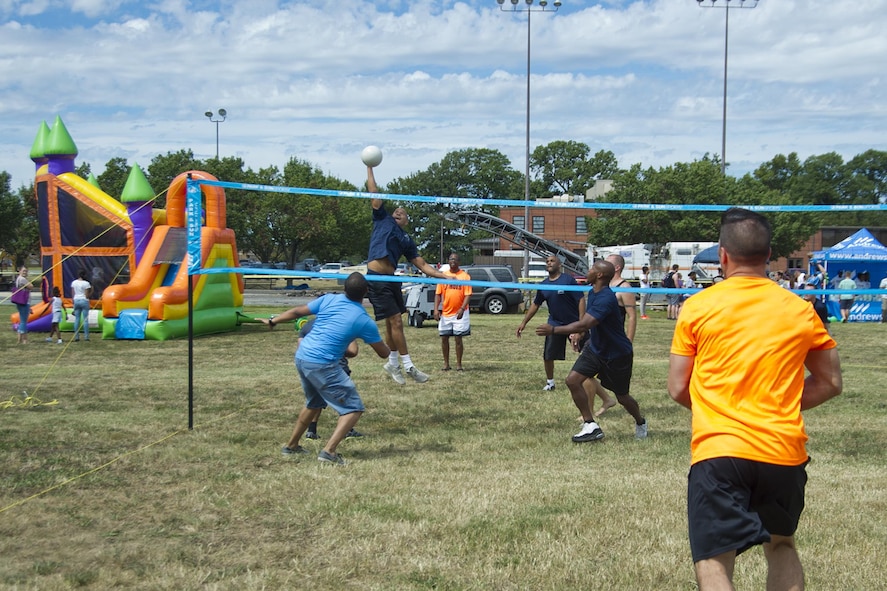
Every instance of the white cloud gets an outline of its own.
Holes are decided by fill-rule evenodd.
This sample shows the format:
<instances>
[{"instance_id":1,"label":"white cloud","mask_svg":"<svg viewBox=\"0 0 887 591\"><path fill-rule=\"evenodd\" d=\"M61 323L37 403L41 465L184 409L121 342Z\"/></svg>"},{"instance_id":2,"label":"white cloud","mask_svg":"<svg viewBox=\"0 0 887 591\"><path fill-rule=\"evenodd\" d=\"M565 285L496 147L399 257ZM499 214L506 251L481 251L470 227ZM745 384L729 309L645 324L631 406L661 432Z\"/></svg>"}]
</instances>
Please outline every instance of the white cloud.
<instances>
[{"instance_id":1,"label":"white cloud","mask_svg":"<svg viewBox=\"0 0 887 591\"><path fill-rule=\"evenodd\" d=\"M523 171L526 106L526 15L501 12L494 0L416 2L345 0L317 3L281 3L271 0L164 0L152 3L129 0L74 0L70 3L0 1L0 169L13 173L16 186L27 183L33 170L27 156L40 122L61 115L81 150L78 162L89 161L97 173L111 157L123 156L146 165L154 155L190 147L201 158L215 155L215 128L203 117L204 110L228 109L229 119L220 125L220 153L240 156L253 168L284 164L293 155L358 184L363 182L359 151L370 142L381 146L387 155L377 174L382 182L426 168L454 148L489 147L503 151ZM694 0L660 0L596 3L565 0L559 13L532 16L531 145L562 139L582 141L594 150L612 149L622 165L662 166L720 152L725 10L700 8ZM838 3L821 0L762 0L754 10L731 10L728 93L727 158L734 173L744 173L779 153L798 152L801 157L837 150L848 158L869 148L887 150L883 55L887 54L887 14L872 2Z\"/></svg>"}]
</instances>

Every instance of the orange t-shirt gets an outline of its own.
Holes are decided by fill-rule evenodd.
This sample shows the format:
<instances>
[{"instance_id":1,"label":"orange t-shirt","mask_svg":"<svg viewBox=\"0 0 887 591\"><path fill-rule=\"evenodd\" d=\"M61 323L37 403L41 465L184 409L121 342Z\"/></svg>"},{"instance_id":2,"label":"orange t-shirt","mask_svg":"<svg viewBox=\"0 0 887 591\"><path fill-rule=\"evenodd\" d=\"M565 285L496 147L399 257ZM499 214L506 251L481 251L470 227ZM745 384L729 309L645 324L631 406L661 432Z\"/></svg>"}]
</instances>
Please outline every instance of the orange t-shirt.
<instances>
[{"instance_id":1,"label":"orange t-shirt","mask_svg":"<svg viewBox=\"0 0 887 591\"><path fill-rule=\"evenodd\" d=\"M457 315L463 303L472 293L472 289L470 285L437 284L436 293L442 295L442 316L453 316ZM465 271L461 269L458 272L454 273L448 271L444 272L447 277L458 280L470 281L470 275Z\"/></svg>"},{"instance_id":2,"label":"orange t-shirt","mask_svg":"<svg viewBox=\"0 0 887 591\"><path fill-rule=\"evenodd\" d=\"M734 457L780 465L800 465L808 459L805 446L807 438L801 413L801 400L805 376L804 362L809 351L832 349L837 345L823 326L810 303L765 277L733 277L705 289L685 301L676 326L671 349L672 354L695 358L689 386L692 412L691 464L717 457Z\"/></svg>"}]
</instances>

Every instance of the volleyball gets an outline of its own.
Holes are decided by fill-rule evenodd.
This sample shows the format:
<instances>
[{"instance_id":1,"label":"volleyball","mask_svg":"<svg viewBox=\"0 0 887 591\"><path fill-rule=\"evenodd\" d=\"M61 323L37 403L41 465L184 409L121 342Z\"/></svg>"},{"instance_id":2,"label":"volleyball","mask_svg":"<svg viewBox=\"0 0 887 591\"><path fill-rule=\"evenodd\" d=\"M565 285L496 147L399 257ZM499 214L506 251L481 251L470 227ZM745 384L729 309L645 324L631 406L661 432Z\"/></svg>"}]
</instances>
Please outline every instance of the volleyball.
<instances>
[{"instance_id":1,"label":"volleyball","mask_svg":"<svg viewBox=\"0 0 887 591\"><path fill-rule=\"evenodd\" d=\"M373 144L363 149L361 153L361 159L365 165L372 167L376 167L382 162L383 156L381 149Z\"/></svg>"}]
</instances>

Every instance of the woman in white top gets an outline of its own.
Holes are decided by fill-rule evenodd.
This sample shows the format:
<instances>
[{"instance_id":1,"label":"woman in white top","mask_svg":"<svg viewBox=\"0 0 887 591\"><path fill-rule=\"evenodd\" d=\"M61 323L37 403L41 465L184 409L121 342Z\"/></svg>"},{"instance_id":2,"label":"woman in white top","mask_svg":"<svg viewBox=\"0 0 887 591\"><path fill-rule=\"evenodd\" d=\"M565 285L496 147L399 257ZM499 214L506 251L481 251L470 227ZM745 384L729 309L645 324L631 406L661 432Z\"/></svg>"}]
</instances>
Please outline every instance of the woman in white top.
<instances>
[{"instance_id":1,"label":"woman in white top","mask_svg":"<svg viewBox=\"0 0 887 591\"><path fill-rule=\"evenodd\" d=\"M90 303L89 298L92 291L92 286L86 279L86 273L83 269L78 272L78 278L73 281L71 285L73 302L74 322L75 329L74 336L74 341L79 341L79 333L81 326L83 327L84 339L89 342L89 328L88 315L90 307Z\"/></svg>"}]
</instances>

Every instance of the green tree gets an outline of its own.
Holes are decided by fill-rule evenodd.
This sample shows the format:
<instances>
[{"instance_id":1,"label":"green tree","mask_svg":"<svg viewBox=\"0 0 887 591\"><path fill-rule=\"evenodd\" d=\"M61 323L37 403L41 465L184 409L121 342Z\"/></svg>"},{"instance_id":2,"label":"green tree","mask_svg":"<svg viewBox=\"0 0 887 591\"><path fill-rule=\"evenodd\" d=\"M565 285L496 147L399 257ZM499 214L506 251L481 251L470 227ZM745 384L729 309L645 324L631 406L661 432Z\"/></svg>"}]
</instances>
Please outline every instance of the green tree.
<instances>
[{"instance_id":1,"label":"green tree","mask_svg":"<svg viewBox=\"0 0 887 591\"><path fill-rule=\"evenodd\" d=\"M119 200L121 196L130 172L131 167L125 158L119 157L114 157L106 163L104 171L96 177L100 187L107 194Z\"/></svg>"},{"instance_id":2,"label":"green tree","mask_svg":"<svg viewBox=\"0 0 887 591\"><path fill-rule=\"evenodd\" d=\"M523 198L523 175L512 169L508 158L497 150L472 148L450 152L440 161L431 165L427 170L393 180L386 188L386 192L398 194L471 198L482 199ZM419 247L420 255L428 261L436 261L451 251L459 253L463 264L469 264L473 257L470 244L473 239L489 236L485 231L465 229L444 221L445 213L465 210L480 211L497 216L499 208L495 206L444 204L410 202L386 204L386 208L389 212L399 205L404 206L410 215L413 237Z\"/></svg>"},{"instance_id":3,"label":"green tree","mask_svg":"<svg viewBox=\"0 0 887 591\"><path fill-rule=\"evenodd\" d=\"M369 244L370 220L369 208L362 199L329 197L283 193L263 193L256 212L256 222L253 226L251 237L259 249L256 253L263 252L269 257L278 257L291 265L306 255L311 253L321 260L341 260L347 257L363 257ZM328 175L307 161L291 158L284 167L281 180L285 186L350 191L357 191L351 183Z\"/></svg>"},{"instance_id":4,"label":"green tree","mask_svg":"<svg viewBox=\"0 0 887 591\"><path fill-rule=\"evenodd\" d=\"M792 183L800 173L802 168L802 164L796 152L792 152L787 156L779 154L769 161L762 164L754 171L753 176L761 182L768 188L783 193L787 193L791 188Z\"/></svg>"},{"instance_id":5,"label":"green tree","mask_svg":"<svg viewBox=\"0 0 887 591\"><path fill-rule=\"evenodd\" d=\"M25 216L24 206L19 196L11 191L11 175L3 170L0 174L0 251L17 254L17 245L16 240ZM0 252L0 259L6 258L4 254Z\"/></svg>"},{"instance_id":6,"label":"green tree","mask_svg":"<svg viewBox=\"0 0 887 591\"><path fill-rule=\"evenodd\" d=\"M717 159L706 158L690 163L680 163L655 170L651 168L642 171L639 164L614 179L614 190L604 196L600 201L616 203L721 205L728 204L739 206L792 204L794 199L791 193L784 193L768 188L757 176L746 175L739 179L721 176ZM720 212L690 211L661 211L601 210L599 216L588 220L589 242L598 245L640 243L661 244L677 241L718 241ZM773 258L790 254L802 245L818 227L818 215L806 212L766 214L773 227Z\"/></svg>"},{"instance_id":7,"label":"green tree","mask_svg":"<svg viewBox=\"0 0 887 591\"><path fill-rule=\"evenodd\" d=\"M596 180L612 178L619 170L615 155L609 151L600 151L590 158L590 148L582 142L560 140L535 148L530 159L531 174L536 173L532 183L533 187L532 194L536 197L549 197L562 194L575 195L584 195L587 190L593 186Z\"/></svg>"},{"instance_id":8,"label":"green tree","mask_svg":"<svg viewBox=\"0 0 887 591\"><path fill-rule=\"evenodd\" d=\"M16 191L11 190L11 175L5 171L0 171L0 258L11 257L15 268L25 264L29 256L39 252L39 231L37 221L37 210L33 183L27 186L22 186Z\"/></svg>"},{"instance_id":9,"label":"green tree","mask_svg":"<svg viewBox=\"0 0 887 591\"><path fill-rule=\"evenodd\" d=\"M662 204L723 204L737 182L731 177L722 177L718 161L707 157L691 163L680 163L657 170L652 168L642 169L638 163L628 170L614 175L614 189L600 198L600 202L615 203ZM587 219L589 243L599 245L641 243L661 244L673 241L716 241L718 233L718 218L710 213L691 211L661 211L605 210L598 210L598 215Z\"/></svg>"},{"instance_id":10,"label":"green tree","mask_svg":"<svg viewBox=\"0 0 887 591\"><path fill-rule=\"evenodd\" d=\"M166 200L166 193L173 179L181 173L191 170L203 170L207 172L211 172L208 168L210 161L204 162L195 158L192 149L182 149L177 152L168 152L164 155L155 156L146 168L141 165L151 186L157 194L154 207L159 208L165 208ZM128 174L131 167L127 167L127 176Z\"/></svg>"}]
</instances>

